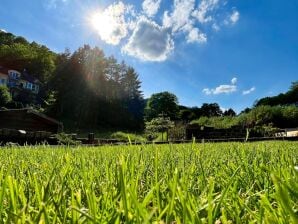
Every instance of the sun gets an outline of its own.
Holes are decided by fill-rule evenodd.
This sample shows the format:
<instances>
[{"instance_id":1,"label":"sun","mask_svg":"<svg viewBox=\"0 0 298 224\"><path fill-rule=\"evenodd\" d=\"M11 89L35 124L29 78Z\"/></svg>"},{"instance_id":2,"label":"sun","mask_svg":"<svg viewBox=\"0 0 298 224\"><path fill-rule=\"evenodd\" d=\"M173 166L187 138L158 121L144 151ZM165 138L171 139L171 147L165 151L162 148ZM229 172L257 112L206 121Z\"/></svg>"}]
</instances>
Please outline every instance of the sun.
<instances>
[{"instance_id":1,"label":"sun","mask_svg":"<svg viewBox=\"0 0 298 224\"><path fill-rule=\"evenodd\" d=\"M115 24L114 18L104 13L97 12L99 13L92 14L94 15L91 18L91 23L93 27L98 33L103 40L109 40L113 33L114 28Z\"/></svg>"},{"instance_id":2,"label":"sun","mask_svg":"<svg viewBox=\"0 0 298 224\"><path fill-rule=\"evenodd\" d=\"M121 5L117 6L109 7L103 10L98 10L91 14L89 18L90 23L93 28L98 34L102 40L109 44L113 45L117 45L120 43L121 39L125 37L127 34L128 26L125 19L125 9L126 8Z\"/></svg>"}]
</instances>

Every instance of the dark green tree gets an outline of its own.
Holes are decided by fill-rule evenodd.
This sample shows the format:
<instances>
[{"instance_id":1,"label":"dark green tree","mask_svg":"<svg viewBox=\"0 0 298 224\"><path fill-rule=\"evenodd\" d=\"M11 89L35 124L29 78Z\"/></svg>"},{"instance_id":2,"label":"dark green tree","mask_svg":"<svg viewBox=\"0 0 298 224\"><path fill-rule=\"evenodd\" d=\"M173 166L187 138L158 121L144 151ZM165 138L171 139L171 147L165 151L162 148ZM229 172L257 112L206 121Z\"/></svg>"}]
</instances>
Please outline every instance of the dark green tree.
<instances>
[{"instance_id":1,"label":"dark green tree","mask_svg":"<svg viewBox=\"0 0 298 224\"><path fill-rule=\"evenodd\" d=\"M67 51L57 57L57 68L54 77L51 81L50 84L56 94L56 105L52 109L59 119L63 120L73 127L86 129L100 127L114 127L134 130L144 128L143 117L144 106L142 93L140 89L141 85L137 74L134 69L127 66L123 63L119 64L113 57L106 58L102 50L85 45L73 53Z\"/></svg>"},{"instance_id":2,"label":"dark green tree","mask_svg":"<svg viewBox=\"0 0 298 224\"><path fill-rule=\"evenodd\" d=\"M222 111L217 103L213 103L207 104L209 103L204 103L201 107L201 112L202 114L200 115L208 117L222 116L223 112Z\"/></svg>"},{"instance_id":3,"label":"dark green tree","mask_svg":"<svg viewBox=\"0 0 298 224\"><path fill-rule=\"evenodd\" d=\"M174 120L178 118L179 114L178 115L179 110L178 105L178 101L177 97L173 94L168 92L160 92L162 93L157 93L152 95L148 100L147 103L145 110L145 117L148 122L152 119L157 117L162 114L164 116L168 117L172 120Z\"/></svg>"},{"instance_id":4,"label":"dark green tree","mask_svg":"<svg viewBox=\"0 0 298 224\"><path fill-rule=\"evenodd\" d=\"M126 72L122 75L121 85L123 89L123 100L125 108L128 110L130 119L130 124L136 128L139 129L143 128L144 124L144 111L145 103L143 97L143 95L141 89L141 83L138 77L138 75L132 67L127 67L127 68Z\"/></svg>"},{"instance_id":5,"label":"dark green tree","mask_svg":"<svg viewBox=\"0 0 298 224\"><path fill-rule=\"evenodd\" d=\"M293 82L289 90L285 93L281 93L276 96L270 97L266 97L259 100L255 103L255 107L261 106L264 105L274 106L279 105L298 105L298 82L296 81L297 82Z\"/></svg>"},{"instance_id":6,"label":"dark green tree","mask_svg":"<svg viewBox=\"0 0 298 224\"><path fill-rule=\"evenodd\" d=\"M0 107L3 106L5 106L12 101L12 99L8 89L6 86L0 86Z\"/></svg>"},{"instance_id":7,"label":"dark green tree","mask_svg":"<svg viewBox=\"0 0 298 224\"><path fill-rule=\"evenodd\" d=\"M236 116L236 112L231 108L223 112L223 116L232 116L232 117Z\"/></svg>"}]
</instances>

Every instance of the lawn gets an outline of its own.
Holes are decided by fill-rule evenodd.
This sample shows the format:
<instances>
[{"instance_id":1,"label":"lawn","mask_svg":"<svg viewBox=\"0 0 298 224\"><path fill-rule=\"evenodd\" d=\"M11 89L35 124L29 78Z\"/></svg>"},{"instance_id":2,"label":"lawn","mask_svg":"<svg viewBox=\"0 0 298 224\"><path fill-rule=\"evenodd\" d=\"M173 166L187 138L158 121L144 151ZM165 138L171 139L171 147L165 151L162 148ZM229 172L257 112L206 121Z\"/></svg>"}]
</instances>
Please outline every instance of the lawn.
<instances>
[{"instance_id":1,"label":"lawn","mask_svg":"<svg viewBox=\"0 0 298 224\"><path fill-rule=\"evenodd\" d=\"M298 142L281 142L239 143L216 143L173 145L80 147L48 147L50 146L0 148L0 223L218 223L298 223Z\"/></svg>"}]
</instances>

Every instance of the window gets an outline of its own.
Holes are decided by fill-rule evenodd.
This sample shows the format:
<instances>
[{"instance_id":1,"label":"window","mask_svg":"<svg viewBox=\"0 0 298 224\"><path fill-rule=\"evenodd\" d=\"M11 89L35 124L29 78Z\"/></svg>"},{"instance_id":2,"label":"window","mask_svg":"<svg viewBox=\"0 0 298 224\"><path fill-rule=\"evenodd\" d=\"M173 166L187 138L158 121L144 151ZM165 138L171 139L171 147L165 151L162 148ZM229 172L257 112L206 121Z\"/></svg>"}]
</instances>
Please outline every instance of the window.
<instances>
[{"instance_id":1,"label":"window","mask_svg":"<svg viewBox=\"0 0 298 224\"><path fill-rule=\"evenodd\" d=\"M14 79L18 79L19 77L18 73L14 72L10 72L10 77Z\"/></svg>"},{"instance_id":2,"label":"window","mask_svg":"<svg viewBox=\"0 0 298 224\"><path fill-rule=\"evenodd\" d=\"M27 82L26 84L26 88L31 90L32 88L32 83Z\"/></svg>"},{"instance_id":3,"label":"window","mask_svg":"<svg viewBox=\"0 0 298 224\"><path fill-rule=\"evenodd\" d=\"M6 84L6 80L4 79L0 79L0 85L5 85Z\"/></svg>"}]
</instances>

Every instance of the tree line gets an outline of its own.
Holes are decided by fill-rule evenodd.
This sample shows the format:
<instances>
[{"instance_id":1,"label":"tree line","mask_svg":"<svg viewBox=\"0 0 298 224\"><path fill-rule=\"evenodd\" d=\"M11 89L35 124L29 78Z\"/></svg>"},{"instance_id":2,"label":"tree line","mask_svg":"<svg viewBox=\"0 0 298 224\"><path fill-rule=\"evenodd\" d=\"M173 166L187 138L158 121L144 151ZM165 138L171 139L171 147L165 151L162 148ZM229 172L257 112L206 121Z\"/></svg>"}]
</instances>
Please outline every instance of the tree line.
<instances>
[{"instance_id":1,"label":"tree line","mask_svg":"<svg viewBox=\"0 0 298 224\"><path fill-rule=\"evenodd\" d=\"M63 53L57 54L46 47L33 42L29 42L24 38L0 31L0 65L20 71L25 70L30 74L41 81L43 85L38 95L40 105L39 110L63 122L65 126L71 129L80 129L113 128L131 130L135 131L144 129L145 124L160 116L168 118L172 121L179 121L201 125L212 126L218 128L228 128L232 126L239 126L246 127L270 125L276 127L297 127L298 115L297 105L298 101L298 82L294 82L288 92L280 94L274 97L266 97L257 101L252 108L247 108L238 115L232 108L223 111L217 103L204 103L199 107L187 107L179 104L178 98L173 93L167 92L155 93L148 99L144 99L141 89L141 84L137 72L124 62L119 62L113 57L107 57L101 49L85 45L73 52L67 50ZM17 102L11 103L11 99L5 88L0 87L0 106L13 107L18 107Z\"/></svg>"},{"instance_id":2,"label":"tree line","mask_svg":"<svg viewBox=\"0 0 298 224\"><path fill-rule=\"evenodd\" d=\"M55 100L49 108L47 108L47 113L52 116L56 116L64 121L70 126L81 128L114 127L132 129L138 130L143 128L143 115L144 101L141 89L141 83L135 70L123 62L119 64L114 57L105 57L104 52L97 47L92 48L86 44L73 53L66 52L57 56L57 66L53 76L48 85Z\"/></svg>"},{"instance_id":3,"label":"tree line","mask_svg":"<svg viewBox=\"0 0 298 224\"><path fill-rule=\"evenodd\" d=\"M143 129L144 125L143 116L145 103L141 89L141 83L135 70L124 62L118 63L115 58L105 56L103 51L97 47L93 48L87 45L81 47L72 53L68 50L60 54L53 52L45 46L38 44L34 42L30 43L24 38L0 31L0 65L9 68L21 71L25 69L30 74L41 81L43 85L38 95L40 106L39 110L63 122L67 128L80 128L113 127L138 130ZM0 106L6 106L11 107L9 96L5 93L5 89L0 90L3 99ZM23 104L18 104L13 107L19 107Z\"/></svg>"}]
</instances>

